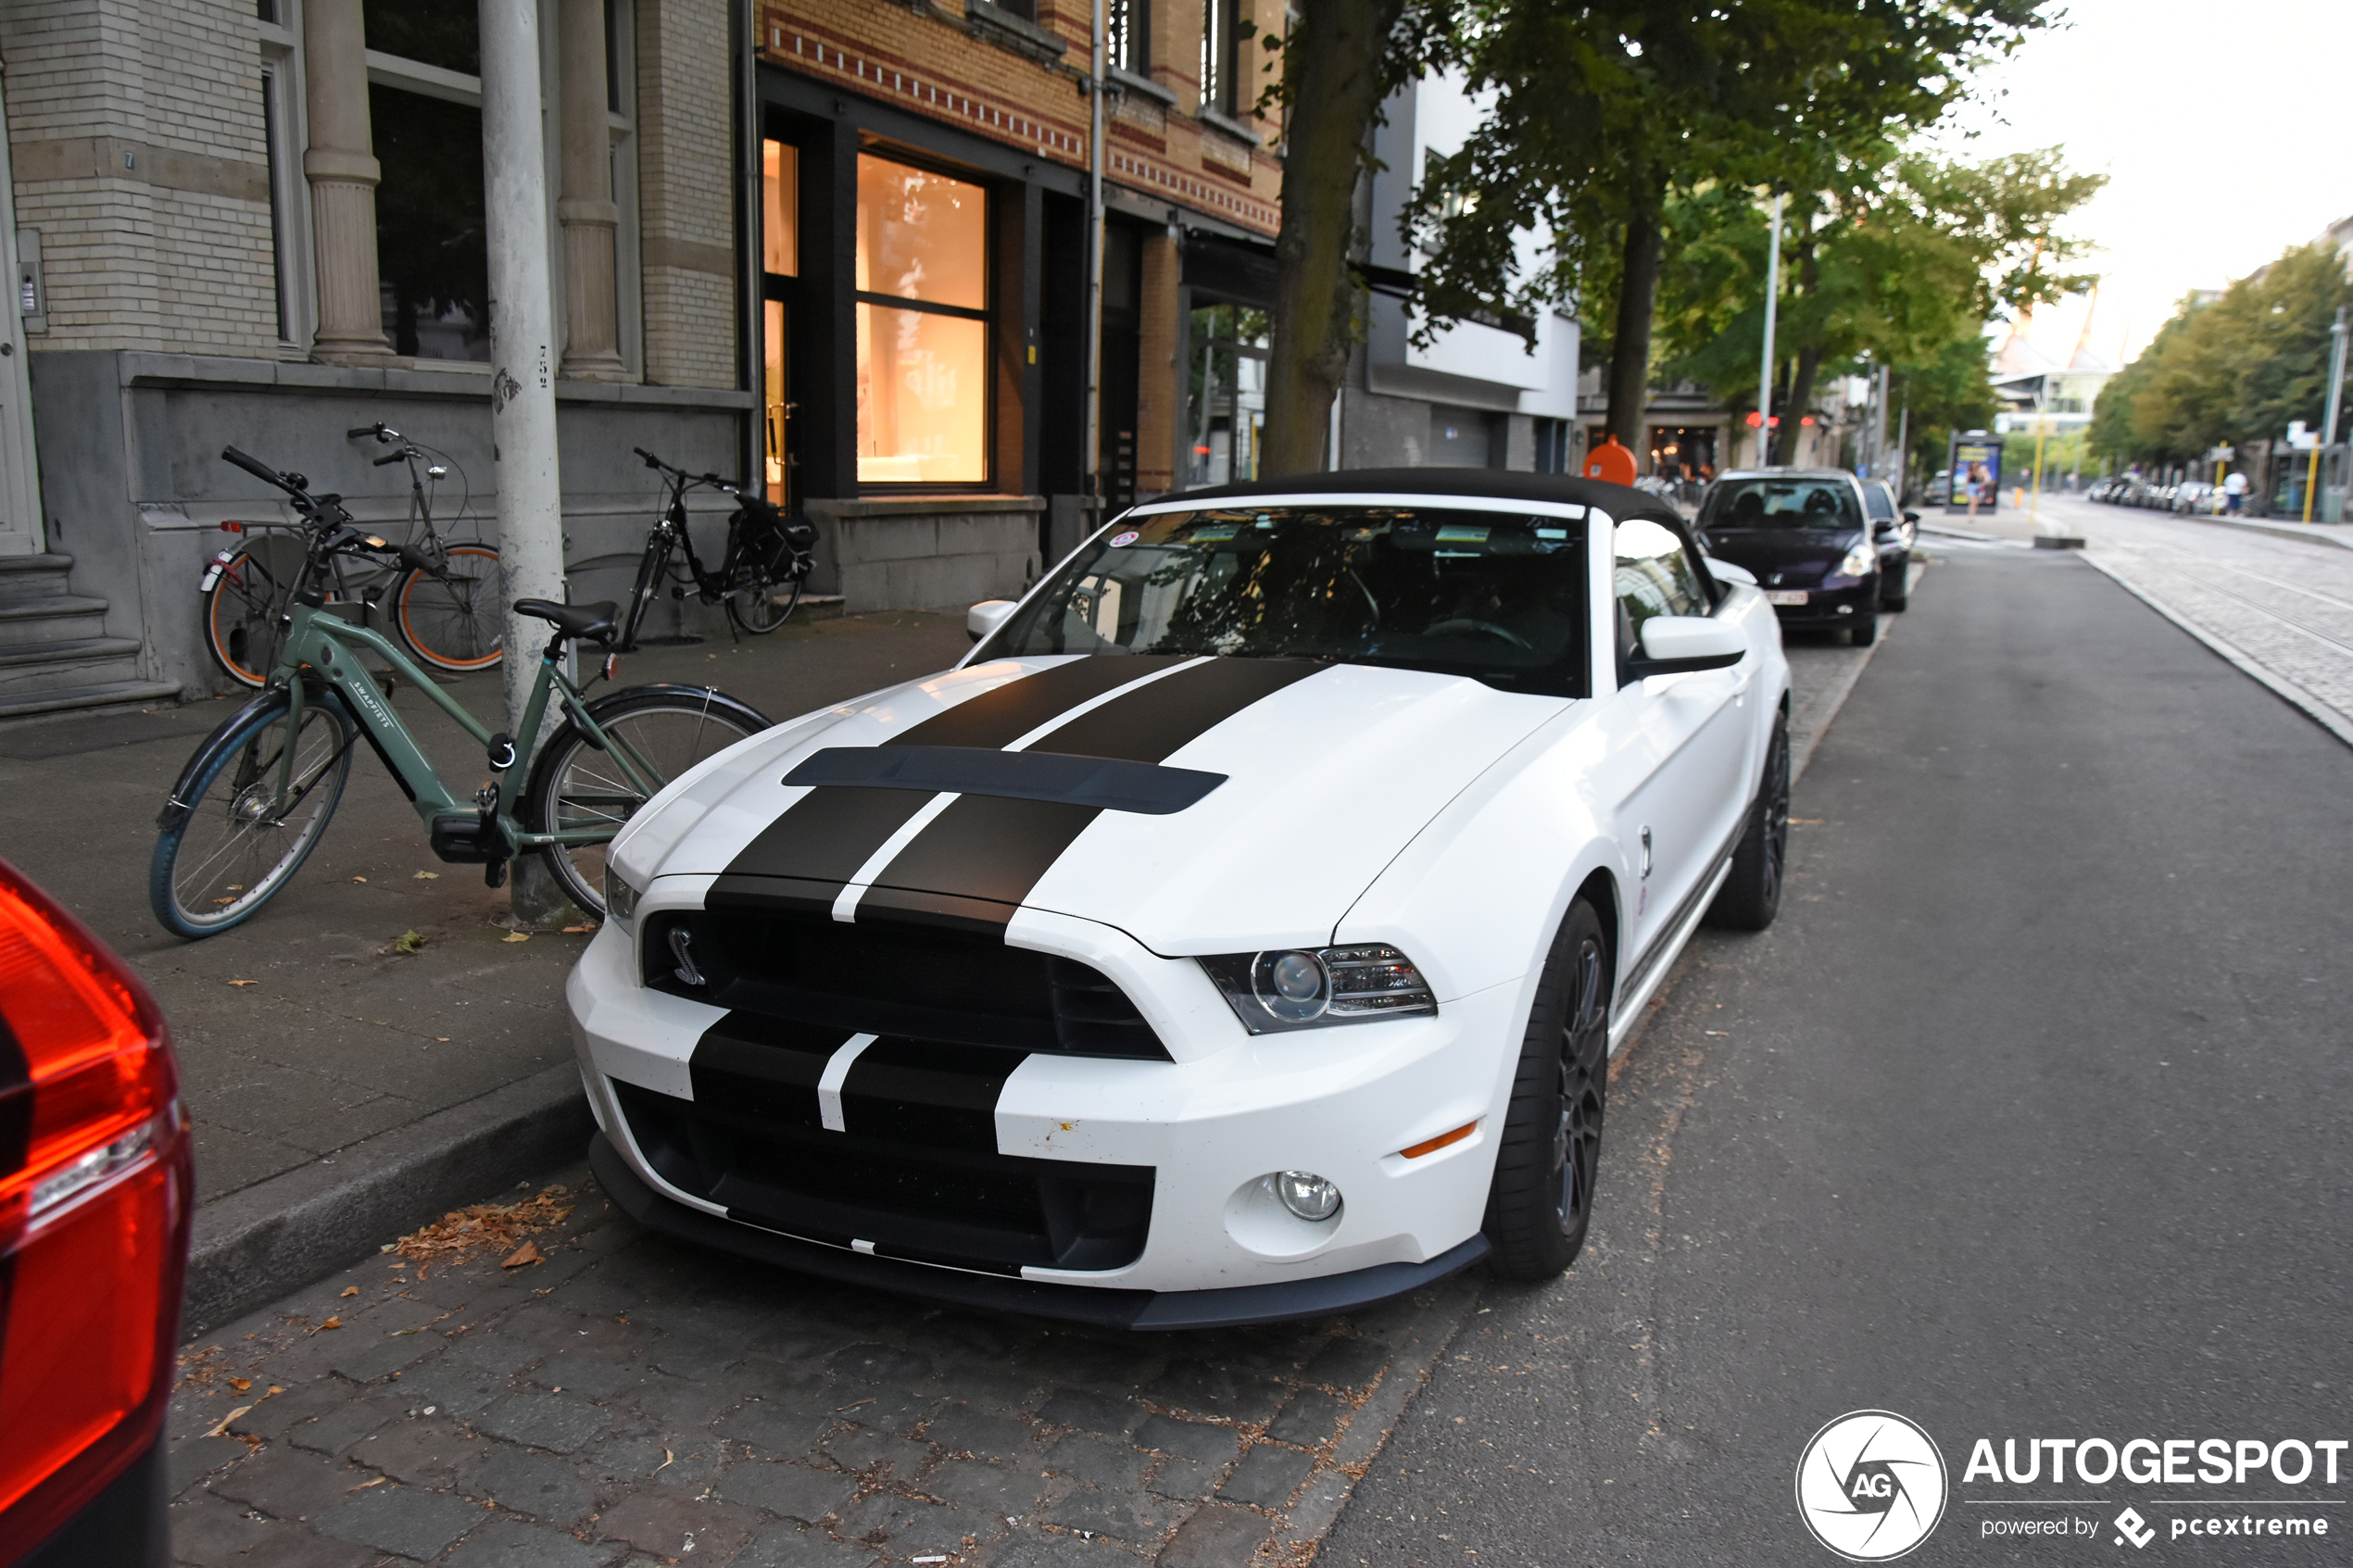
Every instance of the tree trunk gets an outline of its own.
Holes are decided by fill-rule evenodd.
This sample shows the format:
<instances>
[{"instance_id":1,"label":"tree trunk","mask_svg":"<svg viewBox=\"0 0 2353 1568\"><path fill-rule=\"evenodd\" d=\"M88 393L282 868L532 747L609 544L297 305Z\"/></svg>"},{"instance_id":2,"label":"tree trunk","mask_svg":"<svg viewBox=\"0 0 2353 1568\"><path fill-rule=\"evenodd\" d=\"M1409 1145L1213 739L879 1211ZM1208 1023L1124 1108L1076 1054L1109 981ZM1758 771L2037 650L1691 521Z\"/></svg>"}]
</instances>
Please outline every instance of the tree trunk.
<instances>
[{"instance_id":1,"label":"tree trunk","mask_svg":"<svg viewBox=\"0 0 2353 1568\"><path fill-rule=\"evenodd\" d=\"M1353 200L1372 119L1382 97L1383 58L1405 0L1305 0L1284 50L1290 91L1281 190L1282 218L1277 245L1277 280L1272 320L1261 472L1267 478L1323 470L1332 401L1340 384L1357 335L1360 290L1349 264L1355 239Z\"/></svg>"},{"instance_id":2,"label":"tree trunk","mask_svg":"<svg viewBox=\"0 0 2353 1568\"><path fill-rule=\"evenodd\" d=\"M1620 292L1607 385L1606 433L1639 456L1644 449L1644 428L1650 380L1650 355L1655 303L1662 262L1663 231L1659 210L1661 192L1639 205L1627 222Z\"/></svg>"},{"instance_id":3,"label":"tree trunk","mask_svg":"<svg viewBox=\"0 0 2353 1568\"><path fill-rule=\"evenodd\" d=\"M1793 464L1822 356L1818 343L1809 343L1798 348L1787 397L1780 411L1781 420L1774 445L1776 465ZM1818 280L1819 263L1814 244L1810 240L1799 246L1797 295L1809 302ZM1801 317L1793 311L1788 318L1794 324Z\"/></svg>"}]
</instances>

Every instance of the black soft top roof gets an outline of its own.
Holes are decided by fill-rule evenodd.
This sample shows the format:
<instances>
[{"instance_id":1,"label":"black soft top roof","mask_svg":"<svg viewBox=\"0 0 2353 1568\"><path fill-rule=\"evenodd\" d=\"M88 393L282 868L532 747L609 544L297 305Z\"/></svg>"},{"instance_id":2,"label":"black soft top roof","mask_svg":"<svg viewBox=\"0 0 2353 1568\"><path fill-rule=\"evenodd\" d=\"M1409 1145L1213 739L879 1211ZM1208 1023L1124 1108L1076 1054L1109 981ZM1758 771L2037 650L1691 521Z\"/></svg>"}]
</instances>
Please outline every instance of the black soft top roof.
<instances>
[{"instance_id":1,"label":"black soft top roof","mask_svg":"<svg viewBox=\"0 0 2353 1568\"><path fill-rule=\"evenodd\" d=\"M1424 467L1352 470L1299 475L1183 492L1156 498L1151 504L1213 505L1245 499L1271 498L1305 494L1374 494L1419 495L1598 507L1615 520L1644 515L1680 527L1680 515L1663 500L1643 491L1570 475L1468 468Z\"/></svg>"}]
</instances>

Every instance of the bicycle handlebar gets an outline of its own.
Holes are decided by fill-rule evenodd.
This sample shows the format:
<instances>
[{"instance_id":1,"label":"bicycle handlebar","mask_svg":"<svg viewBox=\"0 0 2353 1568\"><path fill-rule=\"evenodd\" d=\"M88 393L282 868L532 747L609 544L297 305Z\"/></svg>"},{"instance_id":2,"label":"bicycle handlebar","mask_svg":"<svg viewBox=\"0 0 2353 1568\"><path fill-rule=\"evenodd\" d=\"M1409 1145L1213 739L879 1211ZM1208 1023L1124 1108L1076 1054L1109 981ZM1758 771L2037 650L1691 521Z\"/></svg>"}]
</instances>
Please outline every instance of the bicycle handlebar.
<instances>
[{"instance_id":1,"label":"bicycle handlebar","mask_svg":"<svg viewBox=\"0 0 2353 1568\"><path fill-rule=\"evenodd\" d=\"M289 494L297 496L303 495L303 492L288 482L285 477L257 459L233 446L225 446L221 454L222 458Z\"/></svg>"},{"instance_id":2,"label":"bicycle handlebar","mask_svg":"<svg viewBox=\"0 0 2353 1568\"><path fill-rule=\"evenodd\" d=\"M406 460L409 455L406 451L399 451L372 460L371 466L381 467Z\"/></svg>"}]
</instances>

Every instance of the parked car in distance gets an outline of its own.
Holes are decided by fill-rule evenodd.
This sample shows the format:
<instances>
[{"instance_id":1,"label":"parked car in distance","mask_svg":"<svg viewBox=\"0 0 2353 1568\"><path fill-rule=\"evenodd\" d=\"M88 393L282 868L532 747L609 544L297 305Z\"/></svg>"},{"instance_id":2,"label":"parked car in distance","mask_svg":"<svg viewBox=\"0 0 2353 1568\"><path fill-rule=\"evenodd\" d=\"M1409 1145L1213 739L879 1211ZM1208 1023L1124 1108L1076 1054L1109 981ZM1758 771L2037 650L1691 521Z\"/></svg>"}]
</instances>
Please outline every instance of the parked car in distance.
<instances>
[{"instance_id":1,"label":"parked car in distance","mask_svg":"<svg viewBox=\"0 0 2353 1568\"><path fill-rule=\"evenodd\" d=\"M1941 471L1929 478L1923 495L1924 503L1931 506L1944 507L1949 505L1951 493L1951 477L1949 473Z\"/></svg>"},{"instance_id":2,"label":"parked car in distance","mask_svg":"<svg viewBox=\"0 0 2353 1568\"><path fill-rule=\"evenodd\" d=\"M1325 1316L1416 1290L1480 1258L1509 1279L1552 1278L1579 1253L1593 1211L1611 1044L1623 1041L1701 919L1761 930L1777 909L1788 804L1787 668L1774 615L1755 587L1712 575L1673 507L1638 490L1559 475L1428 468L1326 473L1191 492L1123 512L1019 600L974 606L963 662L747 740L655 797L611 845L612 910L567 986L598 1132L590 1160L615 1202L657 1230L809 1272L936 1298L1136 1330Z\"/></svg>"},{"instance_id":3,"label":"parked car in distance","mask_svg":"<svg viewBox=\"0 0 2353 1568\"><path fill-rule=\"evenodd\" d=\"M1881 609L1900 612L1907 608L1910 556L1916 541L1919 513L1900 508L1893 486L1884 480L1868 479L1861 482L1880 562L1881 586Z\"/></svg>"},{"instance_id":4,"label":"parked car in distance","mask_svg":"<svg viewBox=\"0 0 2353 1568\"><path fill-rule=\"evenodd\" d=\"M0 1563L12 1568L161 1568L170 1561L163 1429L168 1395L176 1374L177 1328L194 1202L192 1152L169 1035L144 985L102 942L12 867L0 860Z\"/></svg>"},{"instance_id":5,"label":"parked car in distance","mask_svg":"<svg viewBox=\"0 0 2353 1568\"><path fill-rule=\"evenodd\" d=\"M2221 491L2210 483L2186 481L2177 488L2173 495L2171 508L2175 512L2186 514L2211 514L2217 510Z\"/></svg>"},{"instance_id":6,"label":"parked car in distance","mask_svg":"<svg viewBox=\"0 0 2353 1568\"><path fill-rule=\"evenodd\" d=\"M1774 469L1727 472L1711 485L1693 523L1707 552L1751 571L1785 629L1845 631L1857 646L1875 641L1882 588L1879 549L1867 521L1868 508L1861 482L1843 470Z\"/></svg>"}]
</instances>

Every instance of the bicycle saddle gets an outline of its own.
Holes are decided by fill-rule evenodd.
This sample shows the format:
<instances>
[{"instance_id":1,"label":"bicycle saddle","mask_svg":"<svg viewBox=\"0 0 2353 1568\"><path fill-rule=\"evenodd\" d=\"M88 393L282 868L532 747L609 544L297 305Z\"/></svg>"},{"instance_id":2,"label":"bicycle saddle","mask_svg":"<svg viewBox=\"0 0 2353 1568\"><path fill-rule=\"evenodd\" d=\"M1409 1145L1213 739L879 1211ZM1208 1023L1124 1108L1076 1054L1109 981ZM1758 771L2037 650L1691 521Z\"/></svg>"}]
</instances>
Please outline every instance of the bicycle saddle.
<instances>
[{"instance_id":1,"label":"bicycle saddle","mask_svg":"<svg viewBox=\"0 0 2353 1568\"><path fill-rule=\"evenodd\" d=\"M547 621L564 636L574 639L609 640L615 631L618 607L612 600L575 605L540 599L522 599L515 602L513 608L517 613Z\"/></svg>"}]
</instances>

